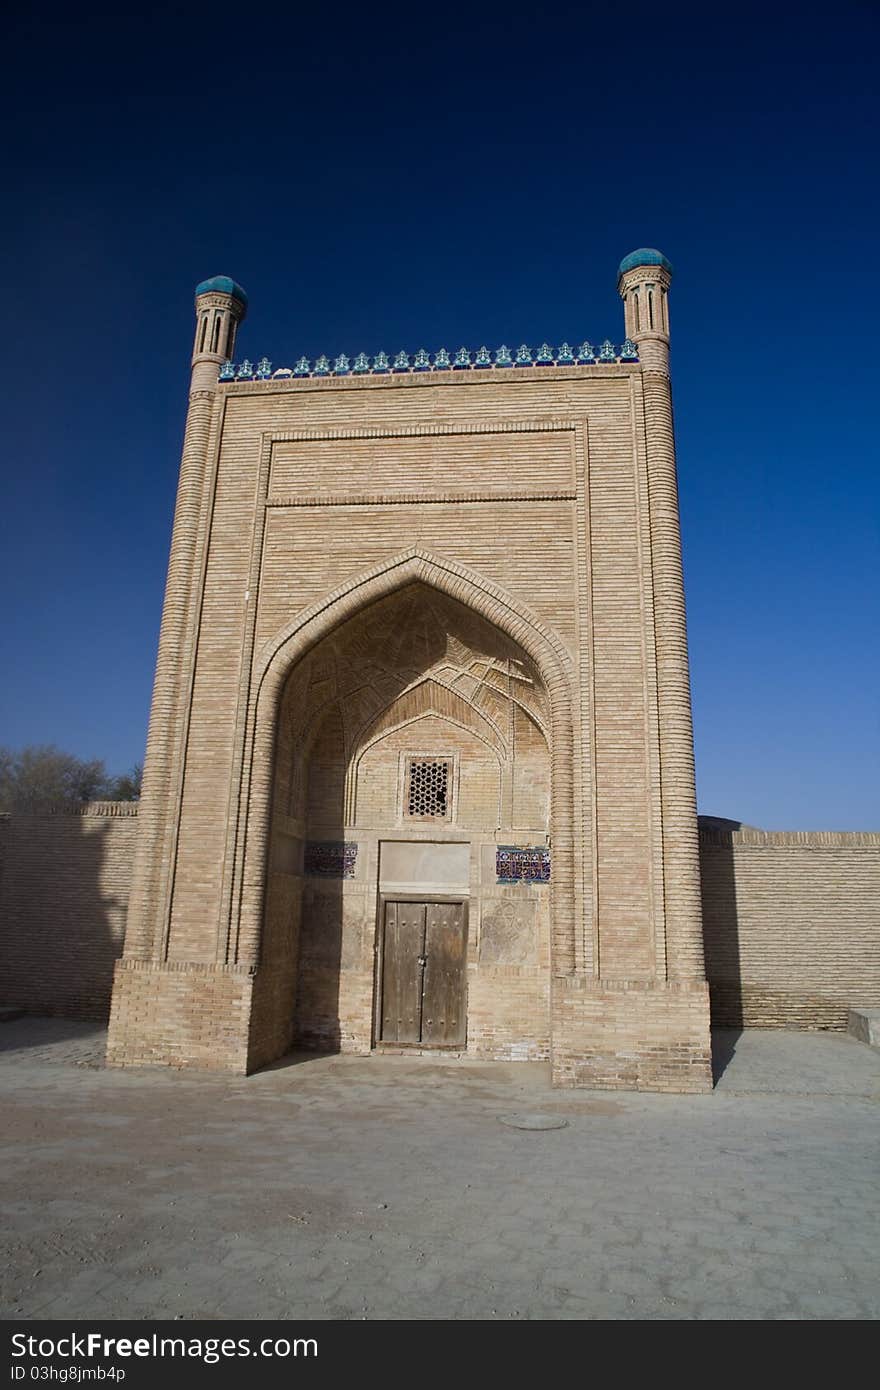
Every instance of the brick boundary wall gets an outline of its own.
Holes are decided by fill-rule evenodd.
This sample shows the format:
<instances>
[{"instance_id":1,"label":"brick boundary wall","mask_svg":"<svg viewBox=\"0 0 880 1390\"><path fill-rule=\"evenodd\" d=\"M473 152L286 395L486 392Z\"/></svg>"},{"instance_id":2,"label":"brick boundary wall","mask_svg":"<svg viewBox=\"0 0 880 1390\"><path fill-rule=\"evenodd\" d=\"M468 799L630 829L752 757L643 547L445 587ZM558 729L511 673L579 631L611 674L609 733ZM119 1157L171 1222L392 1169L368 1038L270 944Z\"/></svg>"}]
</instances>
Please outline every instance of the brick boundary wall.
<instances>
[{"instance_id":1,"label":"brick boundary wall","mask_svg":"<svg viewBox=\"0 0 880 1390\"><path fill-rule=\"evenodd\" d=\"M0 1004L23 1008L29 1013L101 1021L108 1019L114 965L122 950L137 829L138 804L126 802L94 802L70 812L0 815Z\"/></svg>"},{"instance_id":2,"label":"brick boundary wall","mask_svg":"<svg viewBox=\"0 0 880 1390\"><path fill-rule=\"evenodd\" d=\"M713 1026L845 1029L849 1006L880 1006L880 832L776 832L745 828L734 830L700 826L700 843L704 936Z\"/></svg>"},{"instance_id":3,"label":"brick boundary wall","mask_svg":"<svg viewBox=\"0 0 880 1390\"><path fill-rule=\"evenodd\" d=\"M700 838L704 932L713 1021L716 1026L844 1028L849 1006L880 1007L880 832L778 832L700 827ZM138 820L136 803L103 803L50 815L0 815L0 1004L18 1006L32 1013L105 1021L108 1015L114 963L121 955Z\"/></svg>"}]
</instances>

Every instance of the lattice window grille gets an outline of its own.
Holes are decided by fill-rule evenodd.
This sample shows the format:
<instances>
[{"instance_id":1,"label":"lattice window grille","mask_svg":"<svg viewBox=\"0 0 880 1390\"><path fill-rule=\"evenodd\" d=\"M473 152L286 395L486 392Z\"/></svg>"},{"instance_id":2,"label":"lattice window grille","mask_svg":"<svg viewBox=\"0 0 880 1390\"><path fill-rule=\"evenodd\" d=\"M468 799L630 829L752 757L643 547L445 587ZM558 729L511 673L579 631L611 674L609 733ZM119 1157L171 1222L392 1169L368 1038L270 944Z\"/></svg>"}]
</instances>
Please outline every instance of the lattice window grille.
<instances>
[{"instance_id":1,"label":"lattice window grille","mask_svg":"<svg viewBox=\"0 0 880 1390\"><path fill-rule=\"evenodd\" d=\"M452 779L452 759L413 756L408 760L404 802L404 813L407 818L436 821L449 818L451 807Z\"/></svg>"}]
</instances>

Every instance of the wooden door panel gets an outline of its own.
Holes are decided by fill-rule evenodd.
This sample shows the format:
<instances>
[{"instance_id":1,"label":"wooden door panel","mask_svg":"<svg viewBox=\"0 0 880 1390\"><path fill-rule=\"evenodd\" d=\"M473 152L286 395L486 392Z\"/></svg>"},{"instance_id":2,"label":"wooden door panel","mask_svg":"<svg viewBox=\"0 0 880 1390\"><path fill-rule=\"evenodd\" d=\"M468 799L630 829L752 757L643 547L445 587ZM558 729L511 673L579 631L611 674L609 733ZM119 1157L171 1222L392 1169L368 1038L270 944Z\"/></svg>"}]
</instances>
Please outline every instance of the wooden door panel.
<instances>
[{"instance_id":1,"label":"wooden door panel","mask_svg":"<svg viewBox=\"0 0 880 1390\"><path fill-rule=\"evenodd\" d=\"M426 910L425 903L386 903L383 962L382 1040L416 1044L420 1041L422 976Z\"/></svg>"},{"instance_id":2,"label":"wooden door panel","mask_svg":"<svg viewBox=\"0 0 880 1390\"><path fill-rule=\"evenodd\" d=\"M451 1045L465 1042L465 948L464 913L462 904L427 903L426 907L425 966L423 996L421 1041L427 1045Z\"/></svg>"}]
</instances>

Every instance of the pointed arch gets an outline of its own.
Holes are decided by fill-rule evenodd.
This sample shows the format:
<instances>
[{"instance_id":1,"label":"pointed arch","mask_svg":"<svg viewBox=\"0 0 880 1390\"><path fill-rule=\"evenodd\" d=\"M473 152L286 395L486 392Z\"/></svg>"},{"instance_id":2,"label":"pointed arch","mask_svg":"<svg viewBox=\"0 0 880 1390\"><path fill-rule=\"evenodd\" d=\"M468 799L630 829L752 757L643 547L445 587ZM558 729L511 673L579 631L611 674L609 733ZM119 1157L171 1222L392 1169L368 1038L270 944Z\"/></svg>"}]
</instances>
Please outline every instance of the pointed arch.
<instances>
[{"instance_id":1,"label":"pointed arch","mask_svg":"<svg viewBox=\"0 0 880 1390\"><path fill-rule=\"evenodd\" d=\"M574 970L576 905L573 847L574 814L573 669L570 654L560 638L524 605L494 582L457 563L414 547L352 578L309 607L267 641L255 659L241 779L236 859L228 959L255 969L258 964L270 824L276 727L284 684L292 669L316 644L357 613L398 590L419 583L435 589L474 611L520 646L534 662L544 682L550 701L552 878L551 895L553 974L567 974Z\"/></svg>"}]
</instances>

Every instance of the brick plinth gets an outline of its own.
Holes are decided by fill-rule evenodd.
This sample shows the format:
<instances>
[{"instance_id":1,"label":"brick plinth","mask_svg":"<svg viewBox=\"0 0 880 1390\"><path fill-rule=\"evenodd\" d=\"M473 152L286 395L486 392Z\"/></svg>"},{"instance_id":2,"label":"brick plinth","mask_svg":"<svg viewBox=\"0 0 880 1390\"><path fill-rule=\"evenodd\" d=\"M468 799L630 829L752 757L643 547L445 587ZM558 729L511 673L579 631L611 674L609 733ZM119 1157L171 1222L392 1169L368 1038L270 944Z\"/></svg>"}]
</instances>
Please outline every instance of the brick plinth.
<instances>
[{"instance_id":1,"label":"brick plinth","mask_svg":"<svg viewBox=\"0 0 880 1390\"><path fill-rule=\"evenodd\" d=\"M248 1037L254 979L248 974L232 967L191 963L163 964L123 958L116 966L108 1043L107 1064L117 1066L163 1065L228 1071L243 1074L248 1071Z\"/></svg>"},{"instance_id":2,"label":"brick plinth","mask_svg":"<svg viewBox=\"0 0 880 1390\"><path fill-rule=\"evenodd\" d=\"M554 1027L552 1051L553 1085L674 1092L704 1092L712 1088L708 989L702 982L603 982L581 975L554 978Z\"/></svg>"}]
</instances>

